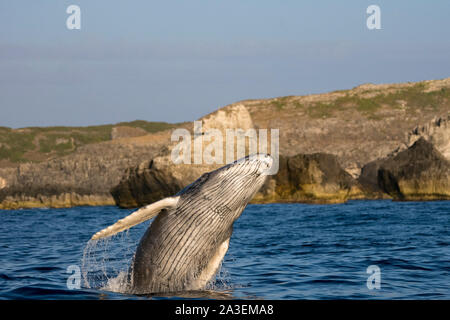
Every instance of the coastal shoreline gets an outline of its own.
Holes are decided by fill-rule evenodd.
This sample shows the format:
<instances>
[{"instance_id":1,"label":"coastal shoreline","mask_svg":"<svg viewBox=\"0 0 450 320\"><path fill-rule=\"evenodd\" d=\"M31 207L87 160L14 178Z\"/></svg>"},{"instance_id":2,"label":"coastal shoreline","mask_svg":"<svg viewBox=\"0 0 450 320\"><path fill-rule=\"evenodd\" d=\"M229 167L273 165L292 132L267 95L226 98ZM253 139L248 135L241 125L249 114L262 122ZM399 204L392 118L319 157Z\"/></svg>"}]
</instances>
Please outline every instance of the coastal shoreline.
<instances>
[{"instance_id":1,"label":"coastal shoreline","mask_svg":"<svg viewBox=\"0 0 450 320\"><path fill-rule=\"evenodd\" d=\"M450 199L450 78L417 82L379 85L365 84L351 89L304 96L291 96L267 99L241 101L221 108L201 118L202 130L217 129L223 132L227 129L279 129L280 173L271 177L254 199L252 203L343 203L350 199L384 199L424 201ZM170 137L174 129L193 130L192 122L173 124L137 121L128 123L81 128L60 127L44 128L0 129L0 209L46 207L69 207L81 205L115 205L126 208L138 207L172 195L204 173L215 169L218 165L176 165L171 162L170 153L175 146Z\"/></svg>"}]
</instances>

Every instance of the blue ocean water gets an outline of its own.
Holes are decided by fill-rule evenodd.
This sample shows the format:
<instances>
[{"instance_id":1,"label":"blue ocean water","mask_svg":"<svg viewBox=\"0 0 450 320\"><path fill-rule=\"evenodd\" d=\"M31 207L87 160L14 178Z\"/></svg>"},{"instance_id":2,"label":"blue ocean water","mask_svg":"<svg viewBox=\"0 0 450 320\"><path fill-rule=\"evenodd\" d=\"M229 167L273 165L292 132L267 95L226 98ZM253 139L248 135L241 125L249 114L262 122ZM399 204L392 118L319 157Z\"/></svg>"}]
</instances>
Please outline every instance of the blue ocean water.
<instances>
[{"instance_id":1,"label":"blue ocean water","mask_svg":"<svg viewBox=\"0 0 450 320\"><path fill-rule=\"evenodd\" d=\"M217 280L208 291L164 297L154 296L150 298L229 298L252 299L450 299L450 201L422 202L396 202L381 200L377 201L351 201L345 204L331 205L284 204L249 205L235 225L230 247ZM8 211L0 209L0 299L148 299L121 292L121 281L138 241L149 223L138 226L109 240L87 245L89 238L96 232L133 211L109 207L77 207L68 209L33 209ZM379 269L380 289L374 288L366 269L376 265ZM80 289L75 288L81 276Z\"/></svg>"}]
</instances>

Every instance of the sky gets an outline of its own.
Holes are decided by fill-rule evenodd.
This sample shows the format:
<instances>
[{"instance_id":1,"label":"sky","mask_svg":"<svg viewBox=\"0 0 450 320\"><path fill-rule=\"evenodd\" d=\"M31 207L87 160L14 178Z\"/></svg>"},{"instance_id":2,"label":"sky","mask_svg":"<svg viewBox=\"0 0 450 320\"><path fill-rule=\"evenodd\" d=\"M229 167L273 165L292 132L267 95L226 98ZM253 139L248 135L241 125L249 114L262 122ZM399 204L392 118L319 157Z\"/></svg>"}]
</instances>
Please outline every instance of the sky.
<instances>
[{"instance_id":1,"label":"sky","mask_svg":"<svg viewBox=\"0 0 450 320\"><path fill-rule=\"evenodd\" d=\"M184 0L159 1L73 0L0 0L0 125L15 128L34 126L85 126L137 120L176 122L195 120L223 106L242 100L327 92L342 89L349 89L363 83L388 83L450 78L450 0L412 0L380 1L351 0L341 1L321 0ZM69 5L79 5L81 12L81 30L69 30L66 26ZM381 29L369 30L366 24L368 6L374 4L380 7Z\"/></svg>"}]
</instances>

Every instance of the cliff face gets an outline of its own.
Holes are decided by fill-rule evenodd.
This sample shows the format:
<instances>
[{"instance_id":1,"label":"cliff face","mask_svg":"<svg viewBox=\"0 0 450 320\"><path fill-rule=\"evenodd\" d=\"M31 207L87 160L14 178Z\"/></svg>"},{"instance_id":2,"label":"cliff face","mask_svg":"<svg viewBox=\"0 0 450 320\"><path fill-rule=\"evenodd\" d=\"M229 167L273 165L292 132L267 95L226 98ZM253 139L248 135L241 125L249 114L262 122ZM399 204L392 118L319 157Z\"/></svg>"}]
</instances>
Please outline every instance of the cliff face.
<instances>
[{"instance_id":1,"label":"cliff face","mask_svg":"<svg viewBox=\"0 0 450 320\"><path fill-rule=\"evenodd\" d=\"M261 190L255 197L253 201L257 203L278 202L328 203L341 203L346 201L351 198L357 198L362 197L362 193L356 180L339 165L336 156L323 153L302 155L301 154L290 157L281 157L279 172L274 176L270 176Z\"/></svg>"},{"instance_id":2,"label":"cliff face","mask_svg":"<svg viewBox=\"0 0 450 320\"><path fill-rule=\"evenodd\" d=\"M219 109L201 119L204 131L214 128L224 133L225 129L279 129L279 144L281 157L280 172L254 200L263 202L277 201L338 202L361 196L358 185L364 185L365 197L396 197L378 186L378 173L382 162L408 149L421 137L433 144L442 155L449 158L450 142L450 78L416 83L377 85L364 85L351 89L316 95L283 97L271 99L242 101ZM89 129L81 128L34 128L16 129L0 128L0 208L112 204L116 202L122 206L133 207L170 194L198 178L203 173L223 165L174 165L170 155L174 146L170 138L172 130L160 131L169 128L184 128L192 133L193 123L175 125L150 123L137 121L113 126L100 126ZM356 184L345 172L360 180ZM17 164L18 160L31 162Z\"/></svg>"},{"instance_id":3,"label":"cliff face","mask_svg":"<svg viewBox=\"0 0 450 320\"><path fill-rule=\"evenodd\" d=\"M324 152L336 155L343 168L355 177L359 176L361 168L367 163L387 156L398 147L407 143L409 132L414 129L428 123L437 117L447 118L450 111L450 78L442 80L426 81L417 83L376 85L363 85L350 90L339 91L323 94L304 96L294 96L263 100L248 100L240 103L248 109L255 126L261 128L279 128L280 136L280 153L289 156L301 153L306 154Z\"/></svg>"},{"instance_id":4,"label":"cliff face","mask_svg":"<svg viewBox=\"0 0 450 320\"><path fill-rule=\"evenodd\" d=\"M450 160L450 114L446 117L436 117L430 122L424 125L418 126L409 132L407 140L406 147L410 147L417 141L422 138L431 143L447 160Z\"/></svg>"},{"instance_id":5,"label":"cliff face","mask_svg":"<svg viewBox=\"0 0 450 320\"><path fill-rule=\"evenodd\" d=\"M448 150L449 135L447 119L450 108L450 79L393 85L363 85L351 90L335 92L327 94L298 97L287 97L264 100L253 100L243 101L223 108L203 118L204 123L208 120L213 128L237 128L245 126L241 123L243 118L247 127L274 129L280 129L280 171L275 177L271 177L266 185L254 199L255 202L280 202L291 201L325 203L343 202L351 198L396 198L392 193L378 187L378 174L381 160L408 148L420 137L424 137L443 151ZM118 187L114 189L113 193L118 204L122 206L131 206L142 205L168 195L170 190L161 188L148 178L145 183L154 187L147 189L147 200L140 193L137 181L142 180L146 175L135 170L132 175L125 175ZM166 177L175 191L196 179L204 172L214 169L214 166L196 167L192 166L182 169L166 166L166 172L178 172L179 179ZM368 163L359 182L352 179L360 177L362 167ZM154 194L153 189L165 190L165 194ZM121 194L127 194L128 201L122 201ZM182 175L186 170L192 174L189 178ZM236 116L237 108L242 115ZM167 159L162 163L167 163L171 160ZM138 199L137 203L130 199ZM430 197L424 196L424 201Z\"/></svg>"},{"instance_id":6,"label":"cliff face","mask_svg":"<svg viewBox=\"0 0 450 320\"><path fill-rule=\"evenodd\" d=\"M360 178L361 184L376 193L386 193L396 200L435 200L450 199L450 161L445 158L433 145L425 140L425 138L420 138L409 148L400 152L393 156L369 164L363 169L363 173Z\"/></svg>"},{"instance_id":7,"label":"cliff face","mask_svg":"<svg viewBox=\"0 0 450 320\"><path fill-rule=\"evenodd\" d=\"M127 208L140 206L157 201L165 197L170 196L176 193L184 187L184 183L182 179L177 179L174 175L174 170L170 170L169 166L161 165L162 158L156 158L155 160L145 161L136 167L127 169L121 181L116 186L111 189L111 193L115 200L117 205Z\"/></svg>"},{"instance_id":8,"label":"cliff face","mask_svg":"<svg viewBox=\"0 0 450 320\"><path fill-rule=\"evenodd\" d=\"M0 209L10 209L32 207L67 207L81 205L113 205L115 202L109 191L112 186L118 184L123 173L129 167L135 166L145 159L154 157L158 151L167 141L169 134L161 139L153 139L153 143L135 141L131 142L126 139L121 139L109 142L84 146L71 155L40 163L29 163L21 164L15 168L6 168L0 169L1 184L0 193Z\"/></svg>"},{"instance_id":9,"label":"cliff face","mask_svg":"<svg viewBox=\"0 0 450 320\"><path fill-rule=\"evenodd\" d=\"M428 142L423 137L417 141L408 149L387 160L382 163L378 172L378 184L383 191L389 194L396 200L435 200L450 199L450 162Z\"/></svg>"}]
</instances>

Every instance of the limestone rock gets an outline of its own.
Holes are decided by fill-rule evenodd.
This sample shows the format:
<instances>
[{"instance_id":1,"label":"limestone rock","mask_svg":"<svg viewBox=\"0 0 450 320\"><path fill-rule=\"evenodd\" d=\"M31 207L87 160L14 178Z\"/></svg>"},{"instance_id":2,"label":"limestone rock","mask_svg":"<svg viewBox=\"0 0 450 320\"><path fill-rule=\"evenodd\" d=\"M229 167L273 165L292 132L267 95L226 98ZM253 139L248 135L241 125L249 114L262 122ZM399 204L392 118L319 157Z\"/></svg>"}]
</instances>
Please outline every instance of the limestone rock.
<instances>
[{"instance_id":1,"label":"limestone rock","mask_svg":"<svg viewBox=\"0 0 450 320\"><path fill-rule=\"evenodd\" d=\"M269 178L266 184L258 194L254 197L254 202L293 202L316 203L341 203L346 201L351 198L359 198L362 194L358 184L349 173L342 169L338 162L337 157L333 155L322 153L314 154L300 154L290 157L280 157L280 168L278 174Z\"/></svg>"},{"instance_id":2,"label":"limestone rock","mask_svg":"<svg viewBox=\"0 0 450 320\"><path fill-rule=\"evenodd\" d=\"M396 200L410 200L414 201L450 199L450 163L432 144L428 142L423 137L418 140L409 148L391 157L373 162L364 167L359 182L367 189L377 192L383 192L389 195Z\"/></svg>"},{"instance_id":3,"label":"limestone rock","mask_svg":"<svg viewBox=\"0 0 450 320\"><path fill-rule=\"evenodd\" d=\"M418 140L422 137L426 140L430 142L447 160L450 160L450 114L446 117L436 117L430 122L422 126L418 126L411 131L408 135L408 146L412 145Z\"/></svg>"},{"instance_id":4,"label":"limestone rock","mask_svg":"<svg viewBox=\"0 0 450 320\"><path fill-rule=\"evenodd\" d=\"M154 157L165 142L136 145L129 143L121 143L113 141L97 144L87 145L81 148L73 154L41 163L24 163L15 168L0 168L0 205L0 209L9 209L39 207L68 207L82 205L114 205L114 200L109 192L111 187L118 184L123 173L128 168L136 165L144 159Z\"/></svg>"}]
</instances>

